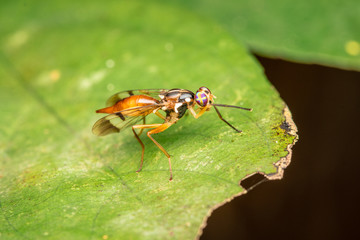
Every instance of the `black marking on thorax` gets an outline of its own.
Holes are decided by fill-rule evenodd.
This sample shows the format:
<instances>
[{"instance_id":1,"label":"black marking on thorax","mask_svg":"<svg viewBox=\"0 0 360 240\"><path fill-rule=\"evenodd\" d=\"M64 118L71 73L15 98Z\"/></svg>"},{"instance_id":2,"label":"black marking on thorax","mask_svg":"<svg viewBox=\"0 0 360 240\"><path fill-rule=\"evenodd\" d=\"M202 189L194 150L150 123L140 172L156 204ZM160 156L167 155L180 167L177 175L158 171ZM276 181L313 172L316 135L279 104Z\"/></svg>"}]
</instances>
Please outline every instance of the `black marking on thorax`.
<instances>
[{"instance_id":1,"label":"black marking on thorax","mask_svg":"<svg viewBox=\"0 0 360 240\"><path fill-rule=\"evenodd\" d=\"M187 104L184 104L182 105L177 108L178 114L178 118L180 119L186 112L186 111L188 108Z\"/></svg>"}]
</instances>

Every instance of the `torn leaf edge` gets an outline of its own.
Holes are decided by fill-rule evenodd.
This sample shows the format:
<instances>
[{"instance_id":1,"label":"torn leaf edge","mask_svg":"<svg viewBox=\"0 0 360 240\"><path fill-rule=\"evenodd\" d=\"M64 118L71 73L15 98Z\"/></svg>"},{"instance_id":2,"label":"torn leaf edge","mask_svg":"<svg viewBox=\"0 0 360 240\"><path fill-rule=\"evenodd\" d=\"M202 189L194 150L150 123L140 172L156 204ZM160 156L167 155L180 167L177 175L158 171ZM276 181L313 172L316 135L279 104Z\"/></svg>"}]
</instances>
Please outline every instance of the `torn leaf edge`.
<instances>
[{"instance_id":1,"label":"torn leaf edge","mask_svg":"<svg viewBox=\"0 0 360 240\"><path fill-rule=\"evenodd\" d=\"M264 172L255 172L248 175L239 181L239 183L244 180L256 174L260 174L264 176L266 180L279 180L283 178L285 169L289 166L291 162L292 152L292 148L298 140L300 136L296 135L298 130L292 118L292 115L286 103L283 112L283 116L285 117L285 121L291 129L285 132L290 135L295 137L292 143L287 146L288 155L280 158L280 160L272 164L277 168L277 172L269 174L265 174ZM220 203L213 206L208 212L204 218L200 226L197 234L195 239L197 240L202 236L203 230L207 225L207 221L210 216L214 210L233 200L235 198L245 194L258 185L263 181L261 181L253 186L247 190L245 189L239 193L234 195Z\"/></svg>"}]
</instances>

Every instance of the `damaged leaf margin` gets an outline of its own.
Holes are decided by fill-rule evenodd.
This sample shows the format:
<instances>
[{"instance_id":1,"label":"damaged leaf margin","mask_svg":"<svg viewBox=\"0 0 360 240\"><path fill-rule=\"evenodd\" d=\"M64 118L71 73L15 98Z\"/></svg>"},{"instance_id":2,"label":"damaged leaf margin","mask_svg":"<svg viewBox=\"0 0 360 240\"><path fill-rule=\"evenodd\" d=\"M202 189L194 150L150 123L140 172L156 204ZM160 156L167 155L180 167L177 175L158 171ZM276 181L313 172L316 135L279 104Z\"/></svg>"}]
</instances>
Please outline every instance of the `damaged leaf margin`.
<instances>
[{"instance_id":1,"label":"damaged leaf margin","mask_svg":"<svg viewBox=\"0 0 360 240\"><path fill-rule=\"evenodd\" d=\"M284 120L280 127L285 130L285 133L289 135L294 137L293 142L286 147L288 154L285 156L280 158L280 160L272 164L278 169L275 173L271 173L267 174L263 172L255 172L251 174L247 175L247 176L240 180L239 185L244 181L256 175L260 175L263 179L245 189L241 192L212 207L204 218L202 223L197 234L196 239L200 239L204 229L207 225L208 218L212 215L213 211L224 205L229 202L238 197L247 193L255 187L264 182L270 180L280 180L283 178L285 170L291 163L292 152L292 148L300 137L296 134L298 130L292 118L292 115L286 103L283 112Z\"/></svg>"}]
</instances>

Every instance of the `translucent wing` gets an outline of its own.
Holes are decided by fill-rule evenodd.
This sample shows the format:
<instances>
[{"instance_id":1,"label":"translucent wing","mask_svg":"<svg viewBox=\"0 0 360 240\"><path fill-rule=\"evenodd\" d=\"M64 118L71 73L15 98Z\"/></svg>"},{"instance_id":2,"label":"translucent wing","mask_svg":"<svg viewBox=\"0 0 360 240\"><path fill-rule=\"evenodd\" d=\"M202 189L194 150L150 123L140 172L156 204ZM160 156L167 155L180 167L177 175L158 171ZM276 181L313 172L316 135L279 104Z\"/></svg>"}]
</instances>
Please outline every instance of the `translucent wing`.
<instances>
[{"instance_id":1,"label":"translucent wing","mask_svg":"<svg viewBox=\"0 0 360 240\"><path fill-rule=\"evenodd\" d=\"M98 120L93 126L92 130L95 135L100 136L104 136L113 133L119 132L124 129L135 124L145 118L149 114L158 109L162 107L162 104L154 104L150 105L125 109L116 113L110 114Z\"/></svg>"},{"instance_id":2,"label":"translucent wing","mask_svg":"<svg viewBox=\"0 0 360 240\"><path fill-rule=\"evenodd\" d=\"M158 99L159 97L159 95L161 95L168 91L167 89L139 89L135 90L132 90L122 91L115 94L110 97L106 102L106 106L112 106L119 101L127 97L134 95L147 95Z\"/></svg>"}]
</instances>

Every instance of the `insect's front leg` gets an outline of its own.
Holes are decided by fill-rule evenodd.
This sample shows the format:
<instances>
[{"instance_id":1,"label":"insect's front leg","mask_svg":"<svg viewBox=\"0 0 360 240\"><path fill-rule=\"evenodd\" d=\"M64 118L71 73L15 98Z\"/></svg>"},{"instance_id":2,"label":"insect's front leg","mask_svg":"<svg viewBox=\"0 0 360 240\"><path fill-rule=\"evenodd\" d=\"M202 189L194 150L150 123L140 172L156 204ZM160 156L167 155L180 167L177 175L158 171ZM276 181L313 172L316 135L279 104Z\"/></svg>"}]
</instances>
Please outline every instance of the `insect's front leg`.
<instances>
[{"instance_id":1,"label":"insect's front leg","mask_svg":"<svg viewBox=\"0 0 360 240\"><path fill-rule=\"evenodd\" d=\"M240 133L243 131L241 130L239 130L232 125L223 118L216 106L214 106L214 108L216 111L220 119L224 122L229 126L235 130L236 131Z\"/></svg>"},{"instance_id":2,"label":"insect's front leg","mask_svg":"<svg viewBox=\"0 0 360 240\"><path fill-rule=\"evenodd\" d=\"M196 119L200 117L202 115L207 111L208 107L205 107L200 110L200 112L196 113L193 107L194 106L188 106L188 108L191 113L194 117Z\"/></svg>"},{"instance_id":3,"label":"insect's front leg","mask_svg":"<svg viewBox=\"0 0 360 240\"><path fill-rule=\"evenodd\" d=\"M193 106L188 105L188 109L193 116L195 119L197 114L195 111L193 107Z\"/></svg>"}]
</instances>

